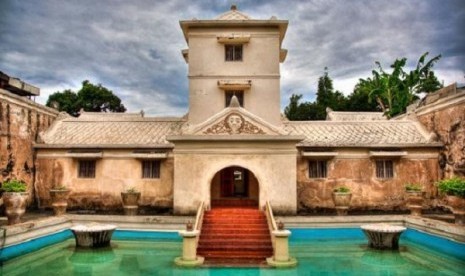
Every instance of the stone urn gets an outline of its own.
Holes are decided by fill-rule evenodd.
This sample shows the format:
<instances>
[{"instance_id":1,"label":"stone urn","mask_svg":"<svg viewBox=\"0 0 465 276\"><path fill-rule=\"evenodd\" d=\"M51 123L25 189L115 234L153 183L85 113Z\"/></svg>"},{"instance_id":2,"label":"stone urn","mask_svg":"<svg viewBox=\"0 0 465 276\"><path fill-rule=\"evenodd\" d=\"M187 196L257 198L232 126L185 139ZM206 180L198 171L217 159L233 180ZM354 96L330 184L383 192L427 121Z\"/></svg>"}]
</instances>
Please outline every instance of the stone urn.
<instances>
[{"instance_id":1,"label":"stone urn","mask_svg":"<svg viewBox=\"0 0 465 276\"><path fill-rule=\"evenodd\" d=\"M335 207L338 216L344 215L347 215L351 200L352 194L351 194L349 189L345 187L340 187L333 190L332 197Z\"/></svg>"},{"instance_id":2,"label":"stone urn","mask_svg":"<svg viewBox=\"0 0 465 276\"><path fill-rule=\"evenodd\" d=\"M410 210L410 214L413 216L421 216L422 207L423 201L423 193L422 191L408 190L406 192L406 199L407 203L406 205L409 210Z\"/></svg>"},{"instance_id":3,"label":"stone urn","mask_svg":"<svg viewBox=\"0 0 465 276\"><path fill-rule=\"evenodd\" d=\"M8 219L8 225L16 224L21 222L21 218L24 214L26 210L28 193L26 192L3 192L3 200L5 207L5 212Z\"/></svg>"},{"instance_id":4,"label":"stone urn","mask_svg":"<svg viewBox=\"0 0 465 276\"><path fill-rule=\"evenodd\" d=\"M461 225L465 225L465 198L453 195L447 195L446 197L446 201L448 206L451 210L453 213L455 217L455 223Z\"/></svg>"},{"instance_id":5,"label":"stone urn","mask_svg":"<svg viewBox=\"0 0 465 276\"><path fill-rule=\"evenodd\" d=\"M70 193L70 190L66 189L58 188L60 189L52 189L49 191L52 203L53 210L55 216L60 216L65 214L67 209L68 203L67 201Z\"/></svg>"},{"instance_id":6,"label":"stone urn","mask_svg":"<svg viewBox=\"0 0 465 276\"><path fill-rule=\"evenodd\" d=\"M139 206L138 204L141 194L140 192L133 190L128 190L124 192L121 192L122 203L123 203L124 214L132 216L137 215Z\"/></svg>"}]
</instances>

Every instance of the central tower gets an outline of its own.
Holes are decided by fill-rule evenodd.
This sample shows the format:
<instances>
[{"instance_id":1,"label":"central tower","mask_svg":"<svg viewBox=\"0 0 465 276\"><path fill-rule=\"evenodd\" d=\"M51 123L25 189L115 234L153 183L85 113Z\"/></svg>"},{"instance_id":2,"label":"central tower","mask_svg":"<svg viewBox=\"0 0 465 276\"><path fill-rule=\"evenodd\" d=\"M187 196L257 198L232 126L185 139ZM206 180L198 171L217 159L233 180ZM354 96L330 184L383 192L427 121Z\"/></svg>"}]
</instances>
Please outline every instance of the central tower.
<instances>
[{"instance_id":1,"label":"central tower","mask_svg":"<svg viewBox=\"0 0 465 276\"><path fill-rule=\"evenodd\" d=\"M237 97L241 106L274 126L281 126L280 107L280 63L285 60L287 50L280 48L288 25L288 20L277 20L275 16L267 20L259 20L253 19L241 12L233 5L229 11L212 20L193 20L179 21L189 48L182 51L183 56L189 67L188 73L189 83L189 112L188 119L190 124L194 125L202 123L228 106L233 95Z\"/></svg>"}]
</instances>

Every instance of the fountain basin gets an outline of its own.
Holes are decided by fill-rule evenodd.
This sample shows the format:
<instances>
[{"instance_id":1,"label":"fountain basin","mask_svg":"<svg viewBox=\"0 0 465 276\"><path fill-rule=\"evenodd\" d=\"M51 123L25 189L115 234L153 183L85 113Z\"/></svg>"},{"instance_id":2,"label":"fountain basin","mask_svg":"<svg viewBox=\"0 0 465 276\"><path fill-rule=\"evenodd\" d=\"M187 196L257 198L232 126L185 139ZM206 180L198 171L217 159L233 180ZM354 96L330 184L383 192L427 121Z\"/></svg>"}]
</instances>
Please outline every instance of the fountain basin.
<instances>
[{"instance_id":1,"label":"fountain basin","mask_svg":"<svg viewBox=\"0 0 465 276\"><path fill-rule=\"evenodd\" d=\"M399 240L400 236L406 229L405 227L392 225L382 223L380 224L372 224L362 225L361 228L368 239L368 245L373 248L380 249L399 249Z\"/></svg>"},{"instance_id":2,"label":"fountain basin","mask_svg":"<svg viewBox=\"0 0 465 276\"><path fill-rule=\"evenodd\" d=\"M70 228L75 238L76 243L76 247L104 247L110 245L111 238L114 231L116 229L116 225L102 224L90 224L88 225L76 225Z\"/></svg>"}]
</instances>

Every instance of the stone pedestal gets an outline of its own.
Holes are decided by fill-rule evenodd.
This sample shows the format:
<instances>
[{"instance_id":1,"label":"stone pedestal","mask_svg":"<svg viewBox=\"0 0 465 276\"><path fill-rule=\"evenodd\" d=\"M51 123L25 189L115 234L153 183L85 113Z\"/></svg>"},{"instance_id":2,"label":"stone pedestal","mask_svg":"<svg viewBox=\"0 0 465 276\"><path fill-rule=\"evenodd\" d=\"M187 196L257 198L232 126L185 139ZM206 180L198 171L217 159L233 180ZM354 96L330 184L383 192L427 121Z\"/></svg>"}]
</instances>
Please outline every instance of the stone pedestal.
<instances>
[{"instance_id":1,"label":"stone pedestal","mask_svg":"<svg viewBox=\"0 0 465 276\"><path fill-rule=\"evenodd\" d=\"M141 194L140 192L121 192L122 204L123 202L124 215L133 216L137 215L139 206L138 207L138 202L140 198Z\"/></svg>"},{"instance_id":2,"label":"stone pedestal","mask_svg":"<svg viewBox=\"0 0 465 276\"><path fill-rule=\"evenodd\" d=\"M412 216L421 216L422 207L423 201L423 193L420 191L407 191L407 208L409 209Z\"/></svg>"},{"instance_id":3,"label":"stone pedestal","mask_svg":"<svg viewBox=\"0 0 465 276\"><path fill-rule=\"evenodd\" d=\"M200 233L198 230L190 231L184 231L186 230L178 232L183 238L183 247L182 256L175 258L175 264L181 266L197 266L203 264L204 258L197 255L197 239Z\"/></svg>"},{"instance_id":4,"label":"stone pedestal","mask_svg":"<svg viewBox=\"0 0 465 276\"><path fill-rule=\"evenodd\" d=\"M273 257L267 258L268 265L276 267L292 267L297 265L297 259L289 257L289 251L288 240L291 233L289 230L278 230L271 232L274 237L275 246L274 247L274 253Z\"/></svg>"},{"instance_id":5,"label":"stone pedestal","mask_svg":"<svg viewBox=\"0 0 465 276\"><path fill-rule=\"evenodd\" d=\"M396 226L380 223L382 224L374 224L362 225L361 227L365 235L368 239L368 243L370 247L378 249L398 249L399 245L399 241L400 235L407 229L402 226Z\"/></svg>"},{"instance_id":6,"label":"stone pedestal","mask_svg":"<svg viewBox=\"0 0 465 276\"><path fill-rule=\"evenodd\" d=\"M455 223L459 225L465 225L465 198L456 196L452 196L448 195L446 199L447 199L447 204L453 213L455 217Z\"/></svg>"},{"instance_id":7,"label":"stone pedestal","mask_svg":"<svg viewBox=\"0 0 465 276\"><path fill-rule=\"evenodd\" d=\"M26 210L28 193L18 192L3 192L3 201L5 208L5 213L8 219L8 225L16 224L21 222L21 218L24 214Z\"/></svg>"},{"instance_id":8,"label":"stone pedestal","mask_svg":"<svg viewBox=\"0 0 465 276\"><path fill-rule=\"evenodd\" d=\"M68 204L67 202L69 195L70 191L68 190L50 190L49 192L51 197L53 210L55 215L58 216L65 215Z\"/></svg>"},{"instance_id":9,"label":"stone pedestal","mask_svg":"<svg viewBox=\"0 0 465 276\"><path fill-rule=\"evenodd\" d=\"M335 207L337 215L340 216L346 216L348 213L349 207L347 206L337 206Z\"/></svg>"},{"instance_id":10,"label":"stone pedestal","mask_svg":"<svg viewBox=\"0 0 465 276\"><path fill-rule=\"evenodd\" d=\"M333 192L332 194L332 198L335 206L336 211L338 216L343 216L348 214L348 212L350 205L352 194L350 193L337 192Z\"/></svg>"},{"instance_id":11,"label":"stone pedestal","mask_svg":"<svg viewBox=\"0 0 465 276\"><path fill-rule=\"evenodd\" d=\"M91 225L78 225L71 227L71 231L72 231L75 237L77 247L104 247L110 245L111 238L113 233L117 226L114 225L89 224Z\"/></svg>"}]
</instances>

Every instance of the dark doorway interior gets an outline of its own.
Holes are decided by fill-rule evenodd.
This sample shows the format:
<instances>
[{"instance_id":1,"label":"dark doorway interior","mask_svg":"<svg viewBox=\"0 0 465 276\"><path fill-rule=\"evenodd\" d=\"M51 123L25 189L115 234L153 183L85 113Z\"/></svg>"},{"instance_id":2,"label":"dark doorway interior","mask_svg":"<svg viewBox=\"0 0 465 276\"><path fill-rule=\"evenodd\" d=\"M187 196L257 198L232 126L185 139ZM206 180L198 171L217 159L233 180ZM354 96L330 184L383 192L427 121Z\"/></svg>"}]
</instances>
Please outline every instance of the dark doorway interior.
<instances>
[{"instance_id":1,"label":"dark doorway interior","mask_svg":"<svg viewBox=\"0 0 465 276\"><path fill-rule=\"evenodd\" d=\"M248 170L238 167L230 167L222 170L220 177L221 193L221 197L248 197L248 182L249 178L248 174Z\"/></svg>"}]
</instances>

